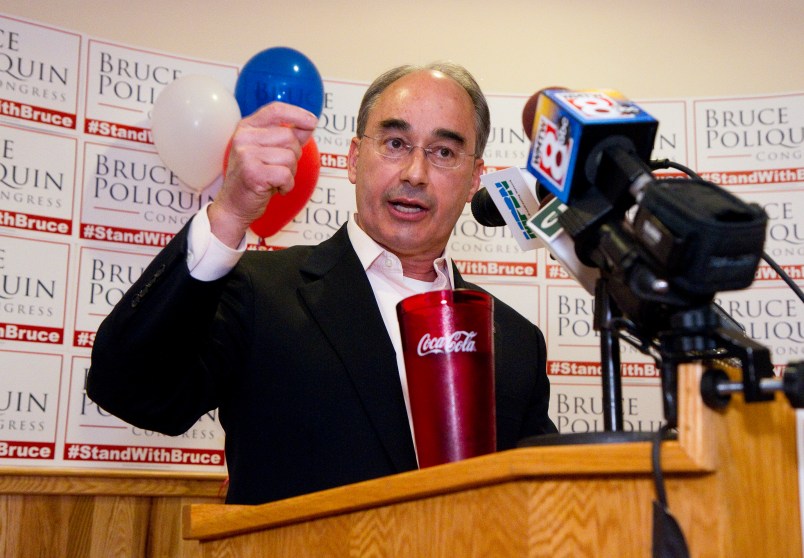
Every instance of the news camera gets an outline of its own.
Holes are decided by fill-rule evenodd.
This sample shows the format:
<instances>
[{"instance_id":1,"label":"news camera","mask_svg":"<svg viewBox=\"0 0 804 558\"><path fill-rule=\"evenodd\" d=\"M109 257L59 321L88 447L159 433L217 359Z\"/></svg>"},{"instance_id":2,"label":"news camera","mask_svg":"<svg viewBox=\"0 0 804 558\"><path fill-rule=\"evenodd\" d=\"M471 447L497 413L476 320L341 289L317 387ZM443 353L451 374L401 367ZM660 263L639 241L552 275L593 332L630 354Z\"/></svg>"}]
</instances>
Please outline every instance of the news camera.
<instances>
[{"instance_id":1,"label":"news camera","mask_svg":"<svg viewBox=\"0 0 804 558\"><path fill-rule=\"evenodd\" d=\"M615 92L575 92L563 89L545 91L536 110L528 168L536 177L540 185L567 204L559 220L575 244L575 252L582 263L601 271L596 287L594 326L600 332L603 373L604 424L607 431L622 431L619 344L620 338L653 357L660 371L665 419L669 427L677 426L677 366L682 363L738 360L743 376L740 387L747 402L773 400L775 390L783 390L794 407L804 406L804 370L793 365L780 383L775 380L769 349L746 336L741 326L713 302L717 292L745 289L753 282L760 260L768 257L763 253L767 216L758 205L744 201L682 166L668 161L649 161L659 122ZM704 399L711 406L721 405L738 388L714 366L705 374ZM660 177L653 172L662 168L674 168L685 173L681 178Z\"/></svg>"}]
</instances>

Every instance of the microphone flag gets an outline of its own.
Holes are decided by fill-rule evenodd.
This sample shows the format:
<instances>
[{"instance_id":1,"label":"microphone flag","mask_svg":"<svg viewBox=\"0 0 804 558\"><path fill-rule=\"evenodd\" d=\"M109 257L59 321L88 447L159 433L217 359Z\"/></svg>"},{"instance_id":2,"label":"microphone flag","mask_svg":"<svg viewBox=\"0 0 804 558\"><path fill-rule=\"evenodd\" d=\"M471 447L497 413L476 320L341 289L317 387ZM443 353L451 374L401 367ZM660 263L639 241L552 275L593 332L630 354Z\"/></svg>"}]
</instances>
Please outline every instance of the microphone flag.
<instances>
[{"instance_id":1,"label":"microphone flag","mask_svg":"<svg viewBox=\"0 0 804 558\"><path fill-rule=\"evenodd\" d=\"M564 203L571 205L571 200L581 195L594 184L599 155L595 156L595 149L605 140L616 137L629 143L638 157L645 161L649 159L659 122L616 90L598 90L576 91L561 89L550 89L541 93L534 118L533 137L526 167L536 178L540 185L546 188Z\"/></svg>"},{"instance_id":2,"label":"microphone flag","mask_svg":"<svg viewBox=\"0 0 804 558\"><path fill-rule=\"evenodd\" d=\"M521 250L526 251L543 247L537 236L527 226L527 221L538 212L540 205L536 195L536 182L533 176L517 167L511 167L481 175L481 182L511 231Z\"/></svg>"},{"instance_id":3,"label":"microphone flag","mask_svg":"<svg viewBox=\"0 0 804 558\"><path fill-rule=\"evenodd\" d=\"M557 198L551 197L527 223L528 228L539 237L555 260L559 262L566 272L590 294L594 294L596 282L600 275L599 270L582 264L575 253L574 242L559 221L559 215L568 208Z\"/></svg>"}]
</instances>

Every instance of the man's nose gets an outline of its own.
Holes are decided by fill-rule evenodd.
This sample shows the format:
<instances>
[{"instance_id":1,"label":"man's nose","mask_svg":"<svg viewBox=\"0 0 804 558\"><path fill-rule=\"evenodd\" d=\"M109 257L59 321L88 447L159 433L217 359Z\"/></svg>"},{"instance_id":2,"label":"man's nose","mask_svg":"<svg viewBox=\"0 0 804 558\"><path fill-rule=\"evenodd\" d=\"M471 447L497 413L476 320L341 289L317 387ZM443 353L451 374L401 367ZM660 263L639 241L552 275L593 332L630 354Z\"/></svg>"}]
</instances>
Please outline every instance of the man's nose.
<instances>
[{"instance_id":1,"label":"man's nose","mask_svg":"<svg viewBox=\"0 0 804 558\"><path fill-rule=\"evenodd\" d=\"M414 146L405 161L401 178L413 185L418 185L426 183L430 164L425 149L419 146Z\"/></svg>"}]
</instances>

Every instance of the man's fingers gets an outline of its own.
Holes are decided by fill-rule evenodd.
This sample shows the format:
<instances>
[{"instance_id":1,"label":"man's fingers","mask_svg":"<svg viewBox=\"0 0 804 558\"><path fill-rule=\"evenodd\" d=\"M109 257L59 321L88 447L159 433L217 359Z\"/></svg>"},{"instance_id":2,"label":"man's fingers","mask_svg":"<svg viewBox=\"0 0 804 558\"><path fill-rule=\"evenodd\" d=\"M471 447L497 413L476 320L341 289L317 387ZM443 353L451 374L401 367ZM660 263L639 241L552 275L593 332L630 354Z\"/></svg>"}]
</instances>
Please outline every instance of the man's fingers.
<instances>
[{"instance_id":1,"label":"man's fingers","mask_svg":"<svg viewBox=\"0 0 804 558\"><path fill-rule=\"evenodd\" d=\"M232 139L226 177L216 199L221 205L220 213L247 225L261 214L270 197L276 193L285 194L294 187L294 177L303 146L312 134L317 123L317 118L306 110L282 103L271 103L240 122Z\"/></svg>"},{"instance_id":2,"label":"man's fingers","mask_svg":"<svg viewBox=\"0 0 804 558\"><path fill-rule=\"evenodd\" d=\"M273 102L264 106L244 120L245 125L256 127L262 127L285 126L289 128L297 130L301 133L310 133L316 129L318 118L312 113L299 107L279 102Z\"/></svg>"},{"instance_id":3,"label":"man's fingers","mask_svg":"<svg viewBox=\"0 0 804 558\"><path fill-rule=\"evenodd\" d=\"M255 127L244 123L236 130L232 140L237 144L244 145L249 144L265 146L274 146L291 145L295 143L299 143L294 129L286 126Z\"/></svg>"}]
</instances>

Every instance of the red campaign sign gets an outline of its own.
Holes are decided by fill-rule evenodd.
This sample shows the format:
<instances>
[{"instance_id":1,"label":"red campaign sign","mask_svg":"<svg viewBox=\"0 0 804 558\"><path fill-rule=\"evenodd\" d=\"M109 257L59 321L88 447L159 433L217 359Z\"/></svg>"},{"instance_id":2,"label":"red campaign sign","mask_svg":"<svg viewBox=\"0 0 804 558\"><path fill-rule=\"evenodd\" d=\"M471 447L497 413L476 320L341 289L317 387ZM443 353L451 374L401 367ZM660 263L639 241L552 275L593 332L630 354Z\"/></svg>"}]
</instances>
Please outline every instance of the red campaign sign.
<instances>
[{"instance_id":1,"label":"red campaign sign","mask_svg":"<svg viewBox=\"0 0 804 558\"><path fill-rule=\"evenodd\" d=\"M88 348L92 348L94 345L94 341L96 336L96 332L84 331L80 331L76 330L74 333L73 342L73 346L77 347Z\"/></svg>"},{"instance_id":2,"label":"red campaign sign","mask_svg":"<svg viewBox=\"0 0 804 558\"><path fill-rule=\"evenodd\" d=\"M3 116L12 117L31 122L53 125L59 128L72 129L76 129L76 116L59 111L46 109L32 105L6 100L0 101L0 113Z\"/></svg>"},{"instance_id":3,"label":"red campaign sign","mask_svg":"<svg viewBox=\"0 0 804 558\"><path fill-rule=\"evenodd\" d=\"M804 118L804 95L796 92L792 93L744 97L693 99L694 167L704 178L725 186L752 185L802 181L802 176L796 168L787 168L800 162L801 151L804 141L801 124ZM754 171L775 171L767 175ZM785 177L793 170L797 177Z\"/></svg>"},{"instance_id":4,"label":"red campaign sign","mask_svg":"<svg viewBox=\"0 0 804 558\"><path fill-rule=\"evenodd\" d=\"M0 226L27 232L56 234L70 237L73 229L72 222L73 215L78 138L31 128L0 124L0 219Z\"/></svg>"},{"instance_id":5,"label":"red campaign sign","mask_svg":"<svg viewBox=\"0 0 804 558\"><path fill-rule=\"evenodd\" d=\"M0 341L3 373L10 374L9 392L29 394L48 408L34 422L21 413L12 420L41 425L39 441L0 441L0 460L55 460L50 466L100 466L185 470L224 465L223 432L216 416L204 416L182 441L131 427L97 407L86 395L85 380L97 324L131 282L128 271L137 272L213 195L221 180L204 192L187 190L151 146L150 120L153 104L162 89L177 78L195 73L217 78L227 87L235 83L239 67L118 44L0 15L10 61L25 74L25 88L2 88L0 115L20 127L3 122L2 165L6 183L0 184L0 226L17 235L0 237L0 293L8 297L0 307ZM802 233L804 169L802 162L804 93L739 98L640 101L661 122L653 156L680 162L764 208L769 217L765 249L797 282L804 276ZM562 432L597 427L598 414L590 411L599 399L600 363L599 335L593 328L594 301L545 250L522 251L507 227L482 227L466 209L449 241L448 250L460 271L541 327L548 345L552 411ZM356 131L356 110L367 84L326 80L327 103L315 133L323 173L309 202L285 229L265 240L248 235L249 250L277 250L292 245L317 243L333 235L355 213L354 188L347 178L348 151ZM722 303L748 330L754 340L772 347L777 373L800 353L802 333L801 307L769 266L761 265L751 291L724 294ZM494 117L483 157L486 171L525 165L531 142L522 128L521 111L527 95L488 95ZM648 357L624 343L622 373L626 390L638 385L633 401L640 412L626 413L626 420L660 422L661 405L657 368ZM60 385L64 356L74 358L68 399ZM5 346L27 345L45 353L8 356ZM118 258L108 247L109 242L135 246ZM76 316L72 326L63 325L68 311ZM201 448L173 448L173 444L199 444ZM661 177L682 177L674 171L662 171Z\"/></svg>"},{"instance_id":6,"label":"red campaign sign","mask_svg":"<svg viewBox=\"0 0 804 558\"><path fill-rule=\"evenodd\" d=\"M42 217L23 213L0 210L0 226L3 226L23 230L52 233L66 235L71 235L72 229L72 221L64 219Z\"/></svg>"},{"instance_id":7,"label":"red campaign sign","mask_svg":"<svg viewBox=\"0 0 804 558\"><path fill-rule=\"evenodd\" d=\"M549 360L547 363L547 372L549 376L601 377L601 371L602 367L600 362L582 362ZM622 363L620 373L623 378L659 378L659 371L653 363L641 363L629 362L627 363Z\"/></svg>"},{"instance_id":8,"label":"red campaign sign","mask_svg":"<svg viewBox=\"0 0 804 558\"><path fill-rule=\"evenodd\" d=\"M726 171L704 172L699 173L702 178L724 187L731 186L742 186L771 185L804 182L804 168L780 168L778 169L738 171Z\"/></svg>"},{"instance_id":9,"label":"red campaign sign","mask_svg":"<svg viewBox=\"0 0 804 558\"><path fill-rule=\"evenodd\" d=\"M53 344L57 345L62 343L64 333L64 329L31 325L27 325L4 323L0 323L0 340L31 342L36 343Z\"/></svg>"},{"instance_id":10,"label":"red campaign sign","mask_svg":"<svg viewBox=\"0 0 804 558\"><path fill-rule=\"evenodd\" d=\"M538 276L538 267L536 262L514 262L490 261L453 260L461 274L472 275L480 275L502 277L523 277L534 278Z\"/></svg>"},{"instance_id":11,"label":"red campaign sign","mask_svg":"<svg viewBox=\"0 0 804 558\"><path fill-rule=\"evenodd\" d=\"M0 14L0 25L2 41L4 84L0 101L0 115L39 125L43 125L62 130L77 130L77 113L79 89L81 38L79 34Z\"/></svg>"},{"instance_id":12,"label":"red campaign sign","mask_svg":"<svg viewBox=\"0 0 804 558\"><path fill-rule=\"evenodd\" d=\"M122 298L124 294L142 274L152 259L152 255L134 253L126 251L104 249L85 246L81 248L78 269L78 291L75 299L75 316L72 346L82 348L92 348L97 330L101 322Z\"/></svg>"},{"instance_id":13,"label":"red campaign sign","mask_svg":"<svg viewBox=\"0 0 804 558\"><path fill-rule=\"evenodd\" d=\"M84 133L91 135L116 139L122 139L145 144L152 144L153 142L151 130L146 128L126 125L95 119L87 118L85 122Z\"/></svg>"},{"instance_id":14,"label":"red campaign sign","mask_svg":"<svg viewBox=\"0 0 804 558\"><path fill-rule=\"evenodd\" d=\"M767 265L760 265L755 275L755 281L779 281L781 278L774 269ZM780 265L783 271L794 281L801 282L804 278L804 264L793 264L791 265Z\"/></svg>"},{"instance_id":15,"label":"red campaign sign","mask_svg":"<svg viewBox=\"0 0 804 558\"><path fill-rule=\"evenodd\" d=\"M157 447L79 443L70 443L65 446L64 459L68 461L83 461L156 464L221 466L224 462L224 450L210 450L186 448Z\"/></svg>"},{"instance_id":16,"label":"red campaign sign","mask_svg":"<svg viewBox=\"0 0 804 558\"><path fill-rule=\"evenodd\" d=\"M55 453L55 444L44 442L10 441L0 441L0 459L26 459L49 460L54 459Z\"/></svg>"},{"instance_id":17,"label":"red campaign sign","mask_svg":"<svg viewBox=\"0 0 804 558\"><path fill-rule=\"evenodd\" d=\"M233 89L238 73L236 65L201 61L175 55L93 39L89 39L86 52L87 64L84 133L90 136L135 142L141 144L152 144L151 125L151 113L155 102L164 88L178 78L190 75L204 75L216 79L225 87Z\"/></svg>"},{"instance_id":18,"label":"red campaign sign","mask_svg":"<svg viewBox=\"0 0 804 558\"><path fill-rule=\"evenodd\" d=\"M567 272L561 264L548 262L546 265L546 277L549 279L574 280Z\"/></svg>"},{"instance_id":19,"label":"red campaign sign","mask_svg":"<svg viewBox=\"0 0 804 558\"><path fill-rule=\"evenodd\" d=\"M81 238L86 239L144 246L161 247L166 246L175 235L168 233L131 229L101 225L87 224L81 225Z\"/></svg>"},{"instance_id":20,"label":"red campaign sign","mask_svg":"<svg viewBox=\"0 0 804 558\"><path fill-rule=\"evenodd\" d=\"M0 332L0 340L6 341L61 345L64 340L64 325L69 289L68 281L69 267L69 244L47 240L41 241L8 235L0 235Z\"/></svg>"},{"instance_id":21,"label":"red campaign sign","mask_svg":"<svg viewBox=\"0 0 804 558\"><path fill-rule=\"evenodd\" d=\"M348 157L344 155L328 153L320 153L320 159L321 167L342 170L346 170L348 165Z\"/></svg>"}]
</instances>

